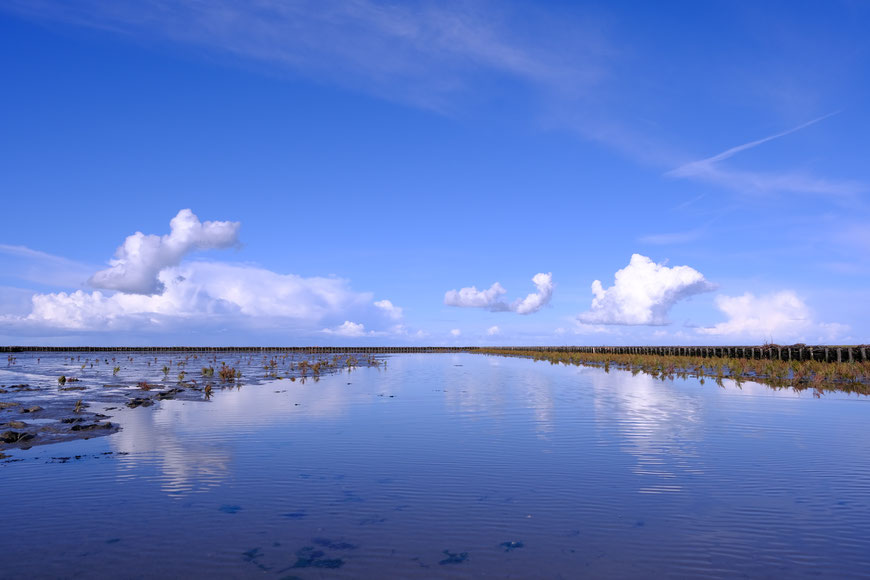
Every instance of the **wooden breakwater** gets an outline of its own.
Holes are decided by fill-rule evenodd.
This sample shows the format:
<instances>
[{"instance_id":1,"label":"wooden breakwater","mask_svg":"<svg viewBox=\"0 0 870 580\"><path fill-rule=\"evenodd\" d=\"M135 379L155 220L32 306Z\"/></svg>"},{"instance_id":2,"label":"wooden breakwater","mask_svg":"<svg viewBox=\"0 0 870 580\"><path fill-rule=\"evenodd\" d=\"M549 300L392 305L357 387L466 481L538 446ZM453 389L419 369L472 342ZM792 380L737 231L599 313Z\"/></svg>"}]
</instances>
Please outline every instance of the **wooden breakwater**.
<instances>
[{"instance_id":1,"label":"wooden breakwater","mask_svg":"<svg viewBox=\"0 0 870 580\"><path fill-rule=\"evenodd\" d=\"M711 358L718 357L791 361L850 362L864 362L870 360L870 345L848 346L814 346L802 345L726 346L596 346L524 347L477 347L469 350L513 351L517 350L549 352L573 352L599 354L676 356Z\"/></svg>"},{"instance_id":2,"label":"wooden breakwater","mask_svg":"<svg viewBox=\"0 0 870 580\"><path fill-rule=\"evenodd\" d=\"M161 353L199 352L204 353L259 353L266 354L289 353L311 354L354 353L386 354L397 353L445 353L499 351L577 352L581 353L680 356L709 358L720 357L793 361L850 362L864 362L870 360L870 345L846 346L798 345L731 346L510 346L506 347L480 346L322 346L287 347L237 346L214 347L192 346L117 346L111 347L89 346L0 346L0 353L53 352L73 352L77 353L100 352Z\"/></svg>"}]
</instances>

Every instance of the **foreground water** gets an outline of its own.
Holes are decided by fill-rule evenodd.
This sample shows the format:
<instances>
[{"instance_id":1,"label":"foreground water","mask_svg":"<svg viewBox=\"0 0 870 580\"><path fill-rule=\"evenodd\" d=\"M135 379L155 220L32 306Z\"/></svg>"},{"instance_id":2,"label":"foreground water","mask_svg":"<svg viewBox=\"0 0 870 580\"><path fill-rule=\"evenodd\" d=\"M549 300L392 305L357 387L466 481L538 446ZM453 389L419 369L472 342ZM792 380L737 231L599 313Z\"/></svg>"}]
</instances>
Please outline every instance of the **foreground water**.
<instances>
[{"instance_id":1,"label":"foreground water","mask_svg":"<svg viewBox=\"0 0 870 580\"><path fill-rule=\"evenodd\" d=\"M122 430L109 436L11 451L12 461L0 462L0 489L5 532L0 557L0 577L110 577L441 578L445 577L552 578L751 577L755 578L866 577L870 574L870 400L855 395L798 393L750 384L701 385L696 379L664 381L620 371L554 366L523 359L432 354L391 356L386 368L364 368L304 382L274 381L219 392L209 401L165 400L149 408L118 408L110 413ZM28 371L25 359L15 372Z\"/></svg>"}]
</instances>

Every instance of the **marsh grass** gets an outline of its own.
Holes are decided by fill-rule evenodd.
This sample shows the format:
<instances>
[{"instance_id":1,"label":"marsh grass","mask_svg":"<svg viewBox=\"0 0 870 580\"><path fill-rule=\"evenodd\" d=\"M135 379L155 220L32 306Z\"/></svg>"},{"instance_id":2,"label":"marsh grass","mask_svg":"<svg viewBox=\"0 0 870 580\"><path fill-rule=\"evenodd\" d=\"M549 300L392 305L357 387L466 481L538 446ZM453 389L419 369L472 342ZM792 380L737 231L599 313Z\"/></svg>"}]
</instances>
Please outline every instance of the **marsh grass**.
<instances>
[{"instance_id":1,"label":"marsh grass","mask_svg":"<svg viewBox=\"0 0 870 580\"><path fill-rule=\"evenodd\" d=\"M514 356L558 364L603 368L607 373L612 368L629 371L636 375L641 372L661 380L696 378L703 384L705 378L713 378L720 387L725 379L734 380L739 387L743 381L753 381L775 388L812 389L817 397L825 391L843 391L870 395L870 361L854 362L788 361L761 359L740 359L724 357L707 358L682 356L585 353L548 351L531 349L523 350L512 350L493 348L473 352L489 355Z\"/></svg>"}]
</instances>

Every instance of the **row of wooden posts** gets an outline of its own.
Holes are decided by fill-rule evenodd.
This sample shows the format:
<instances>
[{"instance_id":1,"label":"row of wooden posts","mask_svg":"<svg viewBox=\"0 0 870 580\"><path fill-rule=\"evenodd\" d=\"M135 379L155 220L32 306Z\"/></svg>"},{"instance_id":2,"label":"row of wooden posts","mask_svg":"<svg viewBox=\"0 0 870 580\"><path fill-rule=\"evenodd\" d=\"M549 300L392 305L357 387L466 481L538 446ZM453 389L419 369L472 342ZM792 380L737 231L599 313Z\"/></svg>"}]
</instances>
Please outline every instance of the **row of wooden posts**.
<instances>
[{"instance_id":1,"label":"row of wooden posts","mask_svg":"<svg viewBox=\"0 0 870 580\"><path fill-rule=\"evenodd\" d=\"M724 357L737 358L835 362L859 362L868 361L870 346L848 346L766 345L762 346L527 346L493 347L468 346L464 347L424 346L414 347L336 346L280 347L199 347L195 346L113 347L87 346L70 347L50 346L0 346L0 353L51 352L127 352L134 353L193 352L216 353L308 353L312 354L347 353L441 353L474 352L496 349L502 351L525 351L652 355L704 357Z\"/></svg>"}]
</instances>

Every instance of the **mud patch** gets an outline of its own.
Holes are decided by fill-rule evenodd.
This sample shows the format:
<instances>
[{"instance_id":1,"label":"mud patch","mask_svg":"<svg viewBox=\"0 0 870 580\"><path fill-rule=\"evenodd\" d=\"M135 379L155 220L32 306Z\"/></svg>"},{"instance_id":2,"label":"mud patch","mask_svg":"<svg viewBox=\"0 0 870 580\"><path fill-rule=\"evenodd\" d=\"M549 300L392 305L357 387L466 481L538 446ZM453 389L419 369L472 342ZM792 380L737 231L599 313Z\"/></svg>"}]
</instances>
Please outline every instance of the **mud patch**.
<instances>
[{"instance_id":1,"label":"mud patch","mask_svg":"<svg viewBox=\"0 0 870 580\"><path fill-rule=\"evenodd\" d=\"M337 569L344 565L344 560L340 558L328 558L323 551L310 546L303 548L296 552L297 560L290 568L308 568Z\"/></svg>"},{"instance_id":2,"label":"mud patch","mask_svg":"<svg viewBox=\"0 0 870 580\"><path fill-rule=\"evenodd\" d=\"M439 565L458 564L465 562L469 557L468 552L454 553L446 549L441 552L447 557L439 561Z\"/></svg>"}]
</instances>

